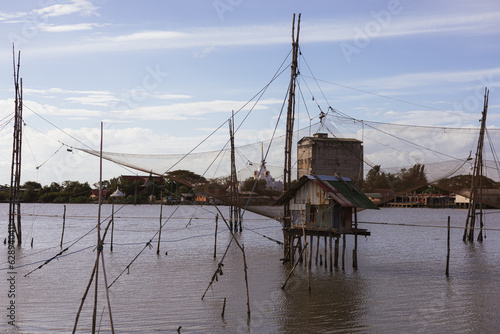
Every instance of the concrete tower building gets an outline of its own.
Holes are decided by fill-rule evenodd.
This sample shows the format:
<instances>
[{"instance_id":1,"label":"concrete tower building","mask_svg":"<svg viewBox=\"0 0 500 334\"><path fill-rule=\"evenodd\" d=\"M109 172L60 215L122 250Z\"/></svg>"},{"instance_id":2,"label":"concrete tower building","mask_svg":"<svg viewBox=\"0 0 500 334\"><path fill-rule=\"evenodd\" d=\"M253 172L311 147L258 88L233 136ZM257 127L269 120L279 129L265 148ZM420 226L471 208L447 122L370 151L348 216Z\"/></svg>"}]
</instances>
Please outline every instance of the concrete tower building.
<instances>
[{"instance_id":1,"label":"concrete tower building","mask_svg":"<svg viewBox=\"0 0 500 334\"><path fill-rule=\"evenodd\" d=\"M346 138L329 138L327 133L317 133L310 137L304 137L298 141L297 154L298 158L297 180L304 175L334 175L335 173L343 177L348 177L356 184L361 185L363 180L363 147L362 142L356 139Z\"/></svg>"}]
</instances>

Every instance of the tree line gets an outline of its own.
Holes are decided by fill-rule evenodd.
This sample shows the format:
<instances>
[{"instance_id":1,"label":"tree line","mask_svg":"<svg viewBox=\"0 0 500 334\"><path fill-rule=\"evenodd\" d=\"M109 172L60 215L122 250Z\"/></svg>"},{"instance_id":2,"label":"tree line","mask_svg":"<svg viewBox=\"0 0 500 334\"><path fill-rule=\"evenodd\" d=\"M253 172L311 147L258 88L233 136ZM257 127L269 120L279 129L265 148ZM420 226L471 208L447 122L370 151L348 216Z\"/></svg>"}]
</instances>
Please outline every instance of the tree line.
<instances>
[{"instance_id":1,"label":"tree line","mask_svg":"<svg viewBox=\"0 0 500 334\"><path fill-rule=\"evenodd\" d=\"M177 170L167 173L166 178L150 177L140 182L121 177L117 177L103 181L103 189L113 193L118 189L127 195L120 202L148 203L153 199L158 200L162 197L177 202L182 194L195 194L197 188L202 192L214 195L223 194L228 190L231 178L227 177L213 179L209 179L187 170ZM376 192L381 189L390 189L398 193L403 193L413 191L422 193L431 191L436 192L442 190L454 192L471 187L471 175L459 175L443 179L429 186L424 165L418 163L407 169L403 168L397 173L388 173L381 171L381 166L377 165L371 168L368 172L362 186L363 192L368 193ZM44 186L34 181L27 181L22 186L21 201L33 203L91 203L96 201L91 195L93 189L99 189L99 183L94 183L92 188L88 182L70 181L65 181L60 184L55 182ZM263 195L276 196L280 195L276 191L268 190L264 180L258 180L256 184L254 178L250 177L242 182L241 191L252 191ZM481 182L483 188L500 189L500 183L484 176ZM4 186L0 191L0 201L9 202L10 191L8 186Z\"/></svg>"},{"instance_id":2,"label":"tree line","mask_svg":"<svg viewBox=\"0 0 500 334\"><path fill-rule=\"evenodd\" d=\"M471 189L472 175L458 175L436 181L430 185L427 178L424 164L417 163L409 169L403 168L397 173L388 173L381 171L381 166L377 165L371 168L367 174L362 186L362 190L366 193L376 192L381 189L390 189L397 193L404 193L412 191L419 193L447 191L451 193L455 193L463 189ZM496 189L500 188L500 182L497 182L485 176L483 176L480 182L483 189Z\"/></svg>"}]
</instances>

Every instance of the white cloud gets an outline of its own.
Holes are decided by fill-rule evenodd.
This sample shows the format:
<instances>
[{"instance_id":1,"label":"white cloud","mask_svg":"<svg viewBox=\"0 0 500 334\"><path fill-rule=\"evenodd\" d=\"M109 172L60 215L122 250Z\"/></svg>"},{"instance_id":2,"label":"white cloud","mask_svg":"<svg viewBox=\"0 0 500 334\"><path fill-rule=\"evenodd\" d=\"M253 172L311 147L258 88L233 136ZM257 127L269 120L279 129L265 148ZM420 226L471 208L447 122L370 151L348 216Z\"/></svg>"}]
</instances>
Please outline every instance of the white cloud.
<instances>
[{"instance_id":1,"label":"white cloud","mask_svg":"<svg viewBox=\"0 0 500 334\"><path fill-rule=\"evenodd\" d=\"M112 43L121 43L143 41L161 41L185 38L189 35L184 33L175 31L139 31L141 32L136 32L126 35L122 35L114 37L103 37L102 39Z\"/></svg>"},{"instance_id":2,"label":"white cloud","mask_svg":"<svg viewBox=\"0 0 500 334\"><path fill-rule=\"evenodd\" d=\"M97 27L101 27L105 25L102 24L92 23L78 23L80 24L58 25L48 24L44 25L40 25L39 27L41 31L50 32L69 32L78 31L91 30Z\"/></svg>"},{"instance_id":3,"label":"white cloud","mask_svg":"<svg viewBox=\"0 0 500 334\"><path fill-rule=\"evenodd\" d=\"M216 47L246 45L246 46L290 43L290 22L284 22L275 24L235 26L201 27L179 30L158 30L136 31L116 36L103 36L80 41L74 45L63 45L37 50L41 52L53 53L109 52L135 50L145 50L191 48L202 48L201 52L194 53L198 58L214 51ZM393 37L401 37L406 35L469 32L485 34L489 31L498 31L497 19L500 15L500 11L489 13L453 14L437 16L432 15L415 17L405 17L399 20L394 19L377 33L369 35L370 39ZM320 20L309 22L301 27L301 43L316 42L354 42L358 32L367 23L348 19L341 21L330 21Z\"/></svg>"},{"instance_id":4,"label":"white cloud","mask_svg":"<svg viewBox=\"0 0 500 334\"><path fill-rule=\"evenodd\" d=\"M179 94L159 94L157 95L153 95L152 97L159 99L171 100L182 99L189 99L193 97L191 95Z\"/></svg>"},{"instance_id":5,"label":"white cloud","mask_svg":"<svg viewBox=\"0 0 500 334\"><path fill-rule=\"evenodd\" d=\"M66 100L73 103L79 103L84 105L105 106L109 106L121 100L109 94L91 94L91 95L80 97L69 97L64 100Z\"/></svg>"},{"instance_id":6,"label":"white cloud","mask_svg":"<svg viewBox=\"0 0 500 334\"><path fill-rule=\"evenodd\" d=\"M33 14L38 15L50 17L54 17L73 14L77 13L83 16L97 15L97 11L98 7L94 6L90 1L84 0L71 0L71 2L67 4L57 4L49 6L34 10Z\"/></svg>"}]
</instances>

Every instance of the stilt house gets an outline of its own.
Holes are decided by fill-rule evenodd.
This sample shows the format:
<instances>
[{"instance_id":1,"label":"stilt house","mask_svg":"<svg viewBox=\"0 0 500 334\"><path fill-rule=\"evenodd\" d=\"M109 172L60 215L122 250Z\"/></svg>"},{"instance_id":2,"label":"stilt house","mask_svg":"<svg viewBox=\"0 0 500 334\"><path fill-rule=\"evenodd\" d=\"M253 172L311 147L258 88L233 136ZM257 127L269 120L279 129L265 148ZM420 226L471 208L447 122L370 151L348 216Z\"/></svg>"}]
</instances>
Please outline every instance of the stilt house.
<instances>
[{"instance_id":1,"label":"stilt house","mask_svg":"<svg viewBox=\"0 0 500 334\"><path fill-rule=\"evenodd\" d=\"M297 228L311 230L322 230L340 233L370 235L366 230L360 230L354 231L353 222L353 213L356 208L369 209L379 209L370 199L357 188L349 178L344 177L320 175L304 175L285 193L276 202L277 205L282 205L288 202L291 214L290 227L292 229Z\"/></svg>"}]
</instances>

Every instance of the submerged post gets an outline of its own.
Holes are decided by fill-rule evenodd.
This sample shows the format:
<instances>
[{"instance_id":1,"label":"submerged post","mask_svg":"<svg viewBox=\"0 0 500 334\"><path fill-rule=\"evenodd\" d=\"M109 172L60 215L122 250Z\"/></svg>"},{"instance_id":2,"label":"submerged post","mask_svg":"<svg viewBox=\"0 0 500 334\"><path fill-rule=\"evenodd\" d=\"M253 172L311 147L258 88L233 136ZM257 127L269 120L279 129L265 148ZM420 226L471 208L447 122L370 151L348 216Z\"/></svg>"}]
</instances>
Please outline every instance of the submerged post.
<instances>
[{"instance_id":1,"label":"submerged post","mask_svg":"<svg viewBox=\"0 0 500 334\"><path fill-rule=\"evenodd\" d=\"M342 251L342 270L346 269L345 268L345 257L346 241L346 235L344 232L342 235L343 240Z\"/></svg>"},{"instance_id":2,"label":"submerged post","mask_svg":"<svg viewBox=\"0 0 500 334\"><path fill-rule=\"evenodd\" d=\"M61 236L60 247L62 248L63 241L65 228L65 221L66 209L66 205L64 205L63 220L62 234Z\"/></svg>"},{"instance_id":3,"label":"submerged post","mask_svg":"<svg viewBox=\"0 0 500 334\"><path fill-rule=\"evenodd\" d=\"M218 221L219 215L217 214L215 218L215 233L214 240L215 238L214 245L214 252L213 256L215 260L216 256L217 242Z\"/></svg>"},{"instance_id":4,"label":"submerged post","mask_svg":"<svg viewBox=\"0 0 500 334\"><path fill-rule=\"evenodd\" d=\"M112 208L111 225L111 234L110 249L111 253L113 250L113 242L114 226L114 203L112 203Z\"/></svg>"},{"instance_id":5,"label":"submerged post","mask_svg":"<svg viewBox=\"0 0 500 334\"><path fill-rule=\"evenodd\" d=\"M161 232L162 228L162 211L163 197L163 193L161 189L160 198L160 207L159 228L159 232L157 248L157 255L161 254L160 253Z\"/></svg>"},{"instance_id":6,"label":"submerged post","mask_svg":"<svg viewBox=\"0 0 500 334\"><path fill-rule=\"evenodd\" d=\"M358 229L357 220L357 208L354 208L355 227L354 236L354 240L353 259L353 268L356 269L358 268L357 261L357 238L357 227Z\"/></svg>"},{"instance_id":7,"label":"submerged post","mask_svg":"<svg viewBox=\"0 0 500 334\"><path fill-rule=\"evenodd\" d=\"M339 251L339 238L338 235L335 239L334 262L334 267L338 267Z\"/></svg>"},{"instance_id":8,"label":"submerged post","mask_svg":"<svg viewBox=\"0 0 500 334\"><path fill-rule=\"evenodd\" d=\"M446 268L446 276L449 276L449 268L450 250L450 216L448 216L448 221L447 238L447 251Z\"/></svg>"}]
</instances>

